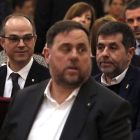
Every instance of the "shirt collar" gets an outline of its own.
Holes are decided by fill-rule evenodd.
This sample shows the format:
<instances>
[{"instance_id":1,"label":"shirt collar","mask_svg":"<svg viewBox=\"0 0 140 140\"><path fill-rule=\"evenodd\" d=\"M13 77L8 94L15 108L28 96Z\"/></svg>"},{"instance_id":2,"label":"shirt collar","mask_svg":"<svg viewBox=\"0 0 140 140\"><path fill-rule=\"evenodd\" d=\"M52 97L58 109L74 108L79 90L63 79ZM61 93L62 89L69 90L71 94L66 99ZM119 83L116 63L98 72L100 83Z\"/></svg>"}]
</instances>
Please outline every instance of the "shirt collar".
<instances>
[{"instance_id":1,"label":"shirt collar","mask_svg":"<svg viewBox=\"0 0 140 140\"><path fill-rule=\"evenodd\" d=\"M126 73L128 69L127 67L124 71L125 72L123 72L119 75L116 77L112 79L111 80L111 84L109 85L106 81L104 72L102 75L101 78L101 83L105 86L109 86L117 84L121 82L125 76Z\"/></svg>"},{"instance_id":2,"label":"shirt collar","mask_svg":"<svg viewBox=\"0 0 140 140\"><path fill-rule=\"evenodd\" d=\"M33 58L31 56L31 59L27 65L19 71L17 72L15 73L17 73L25 80L26 80L28 73L31 67L33 62ZM14 72L14 71L11 70L8 64L7 67L7 76L6 80L8 80L10 76L10 74ZM9 63L9 62L8 61L8 63Z\"/></svg>"},{"instance_id":3,"label":"shirt collar","mask_svg":"<svg viewBox=\"0 0 140 140\"><path fill-rule=\"evenodd\" d=\"M57 102L51 97L50 88L51 84L52 80L53 79L51 79L48 84L45 90L44 95L46 97L52 102ZM73 98L74 97L76 97L80 89L80 87L79 87L75 89L69 96L65 101L67 101Z\"/></svg>"},{"instance_id":4,"label":"shirt collar","mask_svg":"<svg viewBox=\"0 0 140 140\"><path fill-rule=\"evenodd\" d=\"M136 47L138 47L140 45L138 41L136 39Z\"/></svg>"}]
</instances>

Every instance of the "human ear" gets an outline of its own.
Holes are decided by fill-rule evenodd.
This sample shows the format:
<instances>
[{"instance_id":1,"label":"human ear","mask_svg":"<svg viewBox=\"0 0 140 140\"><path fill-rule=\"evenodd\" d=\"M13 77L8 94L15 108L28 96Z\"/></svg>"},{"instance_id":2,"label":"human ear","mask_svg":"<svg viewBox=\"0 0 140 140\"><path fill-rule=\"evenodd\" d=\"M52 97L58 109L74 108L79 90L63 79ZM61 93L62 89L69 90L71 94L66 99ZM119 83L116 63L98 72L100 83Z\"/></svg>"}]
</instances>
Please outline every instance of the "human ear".
<instances>
[{"instance_id":1,"label":"human ear","mask_svg":"<svg viewBox=\"0 0 140 140\"><path fill-rule=\"evenodd\" d=\"M46 47L44 47L44 55L47 65L49 65L50 58L51 56L50 49Z\"/></svg>"},{"instance_id":2,"label":"human ear","mask_svg":"<svg viewBox=\"0 0 140 140\"><path fill-rule=\"evenodd\" d=\"M131 60L134 54L135 50L134 46L133 48L132 46L130 49L129 47L128 54L128 60Z\"/></svg>"}]
</instances>

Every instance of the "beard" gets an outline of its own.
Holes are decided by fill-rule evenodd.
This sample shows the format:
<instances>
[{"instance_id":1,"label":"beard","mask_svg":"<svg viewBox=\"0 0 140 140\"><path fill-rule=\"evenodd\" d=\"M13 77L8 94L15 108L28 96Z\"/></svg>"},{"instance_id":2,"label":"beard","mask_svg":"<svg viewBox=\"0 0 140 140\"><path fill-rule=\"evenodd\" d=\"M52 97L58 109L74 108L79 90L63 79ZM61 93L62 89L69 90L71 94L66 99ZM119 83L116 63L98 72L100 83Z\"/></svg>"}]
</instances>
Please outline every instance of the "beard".
<instances>
[{"instance_id":1,"label":"beard","mask_svg":"<svg viewBox=\"0 0 140 140\"><path fill-rule=\"evenodd\" d=\"M86 69L83 70L78 64L77 61L72 61L68 64L62 69L60 70L55 63L51 57L49 66L51 77L52 75L52 78L56 83L57 84L65 88L72 89L74 89L82 85L88 78L91 72L91 58L89 63L85 64ZM72 67L74 68L78 71L76 73L74 72L68 72L67 70Z\"/></svg>"}]
</instances>

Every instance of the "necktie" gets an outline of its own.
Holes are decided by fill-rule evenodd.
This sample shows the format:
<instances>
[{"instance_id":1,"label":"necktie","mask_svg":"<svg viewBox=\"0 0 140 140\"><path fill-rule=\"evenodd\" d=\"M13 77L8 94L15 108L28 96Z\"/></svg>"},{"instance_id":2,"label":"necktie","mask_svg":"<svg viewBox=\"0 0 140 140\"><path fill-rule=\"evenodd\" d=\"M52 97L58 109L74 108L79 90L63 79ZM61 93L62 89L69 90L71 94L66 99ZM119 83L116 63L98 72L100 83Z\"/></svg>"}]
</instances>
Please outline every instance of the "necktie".
<instances>
[{"instance_id":1,"label":"necktie","mask_svg":"<svg viewBox=\"0 0 140 140\"><path fill-rule=\"evenodd\" d=\"M11 96L12 98L14 94L16 94L14 93L20 89L18 82L19 74L17 73L11 73L11 75L10 75L12 79L13 86Z\"/></svg>"}]
</instances>

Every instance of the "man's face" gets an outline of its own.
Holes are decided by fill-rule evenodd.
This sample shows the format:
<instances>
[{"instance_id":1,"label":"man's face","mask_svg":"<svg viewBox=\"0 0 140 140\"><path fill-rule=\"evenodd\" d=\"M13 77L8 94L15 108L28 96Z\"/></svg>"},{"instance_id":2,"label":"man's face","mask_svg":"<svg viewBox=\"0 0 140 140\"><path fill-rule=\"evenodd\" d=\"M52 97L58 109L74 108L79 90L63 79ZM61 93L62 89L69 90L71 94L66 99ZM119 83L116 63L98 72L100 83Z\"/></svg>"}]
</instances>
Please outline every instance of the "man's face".
<instances>
[{"instance_id":1,"label":"man's face","mask_svg":"<svg viewBox=\"0 0 140 140\"><path fill-rule=\"evenodd\" d=\"M76 29L74 29L74 30L57 34L54 40L52 47L49 51L50 52L48 56L47 54L47 58L49 65L50 71L53 81L59 85L60 85L67 88L75 88L79 86L84 82L85 82L90 74L91 70L91 66L90 51L89 42L86 34L84 31Z\"/></svg>"},{"instance_id":2,"label":"man's face","mask_svg":"<svg viewBox=\"0 0 140 140\"><path fill-rule=\"evenodd\" d=\"M111 4L112 5L109 5L110 12L113 17L116 16L120 16L122 13L124 9L124 5L122 0L113 0Z\"/></svg>"},{"instance_id":3,"label":"man's face","mask_svg":"<svg viewBox=\"0 0 140 140\"><path fill-rule=\"evenodd\" d=\"M140 40L140 8L136 8L138 9L130 10L126 10L125 15L126 19L126 23L130 26L133 31L135 35L135 38L138 40Z\"/></svg>"},{"instance_id":4,"label":"man's face","mask_svg":"<svg viewBox=\"0 0 140 140\"><path fill-rule=\"evenodd\" d=\"M117 76L123 72L128 66L131 59L130 52L126 53L125 47L123 45L121 41L122 41L122 34L114 34L116 35L111 35L107 36L103 35L99 35L98 39L96 55L97 64L99 68L105 75L111 79Z\"/></svg>"},{"instance_id":5,"label":"man's face","mask_svg":"<svg viewBox=\"0 0 140 140\"><path fill-rule=\"evenodd\" d=\"M33 31L32 26L28 20L22 17L20 18L11 18L6 22L5 29L5 37L9 37L12 39L4 38L4 41L1 37L1 44L6 51L7 54L9 58L9 62L13 64L20 64L25 65L29 62L34 51L34 47L36 40L37 37L36 36L31 39L30 38L32 35L33 37ZM14 39L18 37L23 37L27 39L26 42L27 42L25 45L25 41L22 40L24 39L20 39L18 43L18 41L14 41L16 40Z\"/></svg>"},{"instance_id":6,"label":"man's face","mask_svg":"<svg viewBox=\"0 0 140 140\"><path fill-rule=\"evenodd\" d=\"M33 4L32 0L28 0L30 1L25 1L25 2L22 8L19 8L19 11L16 12L24 14L30 17L33 17Z\"/></svg>"}]
</instances>

